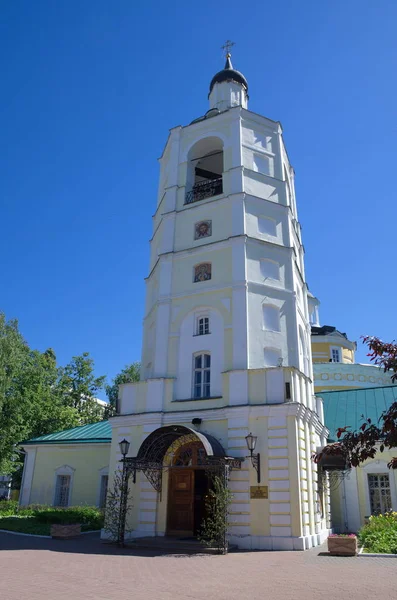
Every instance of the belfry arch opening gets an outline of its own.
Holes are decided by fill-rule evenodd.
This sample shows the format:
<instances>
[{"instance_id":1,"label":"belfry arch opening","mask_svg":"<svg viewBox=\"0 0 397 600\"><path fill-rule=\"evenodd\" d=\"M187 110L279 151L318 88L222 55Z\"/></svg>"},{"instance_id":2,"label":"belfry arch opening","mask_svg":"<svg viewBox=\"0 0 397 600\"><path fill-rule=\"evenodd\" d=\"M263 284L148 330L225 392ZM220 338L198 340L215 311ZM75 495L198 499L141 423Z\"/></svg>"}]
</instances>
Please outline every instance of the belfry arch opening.
<instances>
[{"instance_id":1,"label":"belfry arch opening","mask_svg":"<svg viewBox=\"0 0 397 600\"><path fill-rule=\"evenodd\" d=\"M186 202L187 204L208 198L223 193L223 183L224 161L223 143L221 139L216 137L208 137L197 142L190 150L188 156L188 166L186 188Z\"/></svg>"}]
</instances>

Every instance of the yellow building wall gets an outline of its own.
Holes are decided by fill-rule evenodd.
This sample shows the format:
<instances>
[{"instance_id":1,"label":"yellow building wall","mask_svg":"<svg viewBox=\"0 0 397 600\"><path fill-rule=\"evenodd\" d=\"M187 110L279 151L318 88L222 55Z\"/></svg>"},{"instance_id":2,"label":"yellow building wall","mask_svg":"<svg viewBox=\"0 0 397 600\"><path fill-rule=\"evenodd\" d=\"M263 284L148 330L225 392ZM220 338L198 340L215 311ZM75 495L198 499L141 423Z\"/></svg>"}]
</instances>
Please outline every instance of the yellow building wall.
<instances>
[{"instance_id":1,"label":"yellow building wall","mask_svg":"<svg viewBox=\"0 0 397 600\"><path fill-rule=\"evenodd\" d=\"M56 470L64 464L74 469L69 505L98 505L99 499L101 469L109 465L110 449L110 444L75 444L77 445L38 446L36 455L31 489L29 501L30 504L41 504L52 505L54 500L56 477Z\"/></svg>"},{"instance_id":2,"label":"yellow building wall","mask_svg":"<svg viewBox=\"0 0 397 600\"><path fill-rule=\"evenodd\" d=\"M312 338L312 343L311 343L313 358L313 362L317 363L322 362L328 362L331 357L331 347L339 347L341 350L341 358L343 363L354 363L355 354L354 351L348 348L344 348L341 344L329 341L329 343L322 342L318 343ZM327 356L319 357L315 355L319 353Z\"/></svg>"}]
</instances>

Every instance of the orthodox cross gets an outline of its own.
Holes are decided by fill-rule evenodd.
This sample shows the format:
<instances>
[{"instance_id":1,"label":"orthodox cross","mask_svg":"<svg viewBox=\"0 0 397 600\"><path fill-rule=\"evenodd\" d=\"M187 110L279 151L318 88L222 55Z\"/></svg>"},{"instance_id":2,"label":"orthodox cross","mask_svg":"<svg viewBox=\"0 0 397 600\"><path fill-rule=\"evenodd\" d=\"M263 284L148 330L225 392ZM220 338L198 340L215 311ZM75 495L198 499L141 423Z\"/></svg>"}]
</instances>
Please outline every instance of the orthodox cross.
<instances>
[{"instance_id":1,"label":"orthodox cross","mask_svg":"<svg viewBox=\"0 0 397 600\"><path fill-rule=\"evenodd\" d=\"M235 43L230 40L227 40L223 46L221 48L225 53L225 57L229 57L227 56L231 54L230 53L231 47L235 45Z\"/></svg>"}]
</instances>

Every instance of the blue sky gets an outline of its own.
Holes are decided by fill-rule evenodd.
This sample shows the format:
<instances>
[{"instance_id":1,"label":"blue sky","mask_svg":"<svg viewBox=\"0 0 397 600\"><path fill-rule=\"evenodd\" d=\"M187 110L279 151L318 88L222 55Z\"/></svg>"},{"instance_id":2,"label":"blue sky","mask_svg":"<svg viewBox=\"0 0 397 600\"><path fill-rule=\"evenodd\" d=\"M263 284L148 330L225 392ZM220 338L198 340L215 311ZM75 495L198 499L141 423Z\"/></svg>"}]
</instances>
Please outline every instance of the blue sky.
<instances>
[{"instance_id":1,"label":"blue sky","mask_svg":"<svg viewBox=\"0 0 397 600\"><path fill-rule=\"evenodd\" d=\"M0 53L2 60L0 192L1 216L0 257L0 308L9 317L18 317L21 330L31 346L44 350L53 346L62 365L72 356L89 350L95 360L97 373L113 377L126 363L140 359L145 277L147 273L151 217L155 208L160 155L171 127L186 124L206 111L209 81L224 64L220 47L227 38L234 40L233 63L249 79L250 109L282 123L290 159L296 171L297 202L306 253L306 272L310 290L321 299L321 323L334 325L355 340L367 332L390 340L396 337L394 255L397 210L394 174L396 167L396 36L397 4L391 0L350 0L262 2L208 1L134 2L130 0L73 0L20 0L1 4ZM357 359L365 361L365 349L361 347Z\"/></svg>"}]
</instances>

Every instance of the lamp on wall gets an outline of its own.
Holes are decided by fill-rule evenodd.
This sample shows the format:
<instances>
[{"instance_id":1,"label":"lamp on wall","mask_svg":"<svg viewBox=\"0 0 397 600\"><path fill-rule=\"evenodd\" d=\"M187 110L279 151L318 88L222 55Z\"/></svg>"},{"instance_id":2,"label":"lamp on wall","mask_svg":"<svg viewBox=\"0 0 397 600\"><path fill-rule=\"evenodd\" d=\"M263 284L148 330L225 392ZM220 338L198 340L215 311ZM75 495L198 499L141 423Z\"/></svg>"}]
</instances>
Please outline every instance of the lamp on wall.
<instances>
[{"instance_id":1,"label":"lamp on wall","mask_svg":"<svg viewBox=\"0 0 397 600\"><path fill-rule=\"evenodd\" d=\"M130 445L130 443L128 440L124 439L120 442L119 443L120 451L124 459L128 453Z\"/></svg>"},{"instance_id":2,"label":"lamp on wall","mask_svg":"<svg viewBox=\"0 0 397 600\"><path fill-rule=\"evenodd\" d=\"M260 482L260 453L254 453L257 441L257 436L255 436L250 432L245 438L248 450L250 452L250 456L252 465L257 472L257 479L258 485Z\"/></svg>"}]
</instances>

